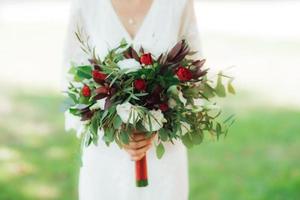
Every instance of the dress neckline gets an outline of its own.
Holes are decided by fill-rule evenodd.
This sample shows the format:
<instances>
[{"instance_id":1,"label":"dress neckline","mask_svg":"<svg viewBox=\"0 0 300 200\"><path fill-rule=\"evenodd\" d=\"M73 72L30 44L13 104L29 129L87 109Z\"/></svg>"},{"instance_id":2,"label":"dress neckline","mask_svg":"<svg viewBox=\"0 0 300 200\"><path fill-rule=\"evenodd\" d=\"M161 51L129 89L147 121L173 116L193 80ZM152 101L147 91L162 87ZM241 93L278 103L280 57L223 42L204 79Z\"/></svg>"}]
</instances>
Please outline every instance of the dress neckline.
<instances>
[{"instance_id":1,"label":"dress neckline","mask_svg":"<svg viewBox=\"0 0 300 200\"><path fill-rule=\"evenodd\" d=\"M156 7L156 1L158 0L153 0L150 7L144 17L142 21L140 26L138 28L136 32L133 36L129 33L125 26L122 22L119 16L112 3L112 0L107 0L109 4L110 9L113 15L119 26L122 30L126 36L131 42L136 41L139 36L144 28L144 27L147 23L147 22L152 14L154 10L155 5Z\"/></svg>"}]
</instances>

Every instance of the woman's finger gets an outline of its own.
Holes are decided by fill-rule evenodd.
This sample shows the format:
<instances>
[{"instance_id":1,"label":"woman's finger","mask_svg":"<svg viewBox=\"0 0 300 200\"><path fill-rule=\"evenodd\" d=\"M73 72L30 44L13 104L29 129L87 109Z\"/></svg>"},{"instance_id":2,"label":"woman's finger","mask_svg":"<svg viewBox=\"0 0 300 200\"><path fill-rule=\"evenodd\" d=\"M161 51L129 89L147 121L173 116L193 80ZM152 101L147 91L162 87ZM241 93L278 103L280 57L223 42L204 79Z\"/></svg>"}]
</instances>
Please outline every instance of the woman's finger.
<instances>
[{"instance_id":1,"label":"woman's finger","mask_svg":"<svg viewBox=\"0 0 300 200\"><path fill-rule=\"evenodd\" d=\"M146 140L153 139L154 138L156 133L153 134L152 133L150 137L146 137L145 133L135 133L134 135L133 133L132 140L137 142L142 140Z\"/></svg>"},{"instance_id":2,"label":"woman's finger","mask_svg":"<svg viewBox=\"0 0 300 200\"><path fill-rule=\"evenodd\" d=\"M149 144L150 143L152 142L148 140L141 140L143 141L135 142L130 142L129 144L125 145L124 144L124 148L131 149L138 149L143 147Z\"/></svg>"},{"instance_id":3,"label":"woman's finger","mask_svg":"<svg viewBox=\"0 0 300 200\"><path fill-rule=\"evenodd\" d=\"M132 138L132 141L138 142L144 140L146 140L147 139L145 135L146 134L140 133L135 133L134 135L133 133L131 140Z\"/></svg>"},{"instance_id":4,"label":"woman's finger","mask_svg":"<svg viewBox=\"0 0 300 200\"><path fill-rule=\"evenodd\" d=\"M146 151L150 149L152 145L153 144L149 144L139 149L134 150L130 149L125 149L131 156L132 157L138 157L145 153L146 153Z\"/></svg>"}]
</instances>

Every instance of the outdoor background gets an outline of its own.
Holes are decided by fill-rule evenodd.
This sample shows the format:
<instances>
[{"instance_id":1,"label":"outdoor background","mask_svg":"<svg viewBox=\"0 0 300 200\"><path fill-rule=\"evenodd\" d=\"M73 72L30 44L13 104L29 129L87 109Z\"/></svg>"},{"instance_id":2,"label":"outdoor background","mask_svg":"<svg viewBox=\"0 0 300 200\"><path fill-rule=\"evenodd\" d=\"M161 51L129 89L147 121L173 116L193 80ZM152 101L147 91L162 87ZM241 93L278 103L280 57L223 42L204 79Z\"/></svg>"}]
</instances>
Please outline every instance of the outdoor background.
<instances>
[{"instance_id":1,"label":"outdoor background","mask_svg":"<svg viewBox=\"0 0 300 200\"><path fill-rule=\"evenodd\" d=\"M300 62L300 1L248 1L244 0L226 1L203 1L196 2L196 10L202 37L203 48L209 66L215 70L226 68L228 73L236 77L235 83L238 94L227 99L224 104L229 113L236 113L236 122L227 137L215 142L209 138L200 146L189 151L190 193L190 200L207 199L218 200L247 199L252 200L268 199L277 200L295 200L300 198ZM0 200L53 200L77 200L77 175L79 167L79 143L73 134L65 134L63 126L63 115L60 111L62 96L60 92L61 68L64 38L69 10L69 0L0 0L0 178Z\"/></svg>"}]
</instances>

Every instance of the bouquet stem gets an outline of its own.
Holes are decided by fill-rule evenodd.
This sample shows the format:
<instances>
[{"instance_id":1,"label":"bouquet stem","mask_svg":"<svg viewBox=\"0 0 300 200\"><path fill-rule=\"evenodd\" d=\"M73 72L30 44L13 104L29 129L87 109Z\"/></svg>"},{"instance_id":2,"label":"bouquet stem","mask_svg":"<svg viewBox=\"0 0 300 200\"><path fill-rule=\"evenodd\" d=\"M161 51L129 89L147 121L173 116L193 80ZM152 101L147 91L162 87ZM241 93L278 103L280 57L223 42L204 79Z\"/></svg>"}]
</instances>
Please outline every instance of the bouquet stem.
<instances>
[{"instance_id":1,"label":"bouquet stem","mask_svg":"<svg viewBox=\"0 0 300 200\"><path fill-rule=\"evenodd\" d=\"M136 186L139 187L146 187L148 184L147 166L147 160L146 155L140 160L135 162L136 178Z\"/></svg>"}]
</instances>

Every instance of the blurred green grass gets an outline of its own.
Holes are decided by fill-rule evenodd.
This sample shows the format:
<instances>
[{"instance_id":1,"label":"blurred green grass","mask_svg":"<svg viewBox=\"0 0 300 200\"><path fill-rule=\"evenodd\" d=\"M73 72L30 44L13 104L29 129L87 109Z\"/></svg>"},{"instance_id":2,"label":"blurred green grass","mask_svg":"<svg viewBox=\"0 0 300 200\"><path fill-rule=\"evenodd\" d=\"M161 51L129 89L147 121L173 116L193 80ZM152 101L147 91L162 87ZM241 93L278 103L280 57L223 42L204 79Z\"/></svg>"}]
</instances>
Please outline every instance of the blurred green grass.
<instances>
[{"instance_id":1,"label":"blurred green grass","mask_svg":"<svg viewBox=\"0 0 300 200\"><path fill-rule=\"evenodd\" d=\"M238 199L289 199L298 199L300 195L300 161L299 157L300 145L300 112L293 109L257 106L247 109L240 107L235 108L237 116L237 121L232 128L230 133L225 139L215 142L208 138L201 146L189 150L190 196L190 200L207 199L225 200ZM57 93L42 91L23 92L25 90L8 90L0 96L1 107L0 112L0 200L58 199L63 200L77 199L77 183L79 164L79 142L73 134L65 134L63 128L63 116L59 109L62 99ZM243 103L243 98L237 100Z\"/></svg>"}]
</instances>

